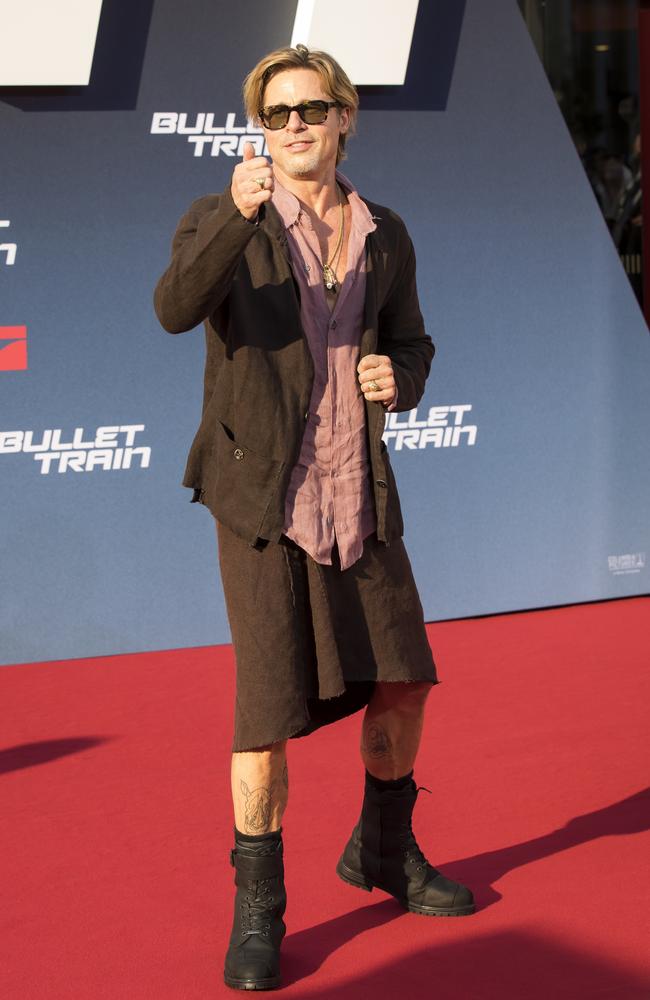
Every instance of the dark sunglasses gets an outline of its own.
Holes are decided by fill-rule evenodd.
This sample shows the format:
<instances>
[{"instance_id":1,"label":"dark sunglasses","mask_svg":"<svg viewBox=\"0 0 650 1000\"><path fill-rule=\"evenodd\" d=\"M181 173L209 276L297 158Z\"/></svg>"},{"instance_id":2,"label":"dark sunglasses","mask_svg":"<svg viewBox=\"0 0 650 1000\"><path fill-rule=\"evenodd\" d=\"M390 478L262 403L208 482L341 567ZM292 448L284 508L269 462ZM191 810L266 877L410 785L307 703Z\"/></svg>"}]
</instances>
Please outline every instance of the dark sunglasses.
<instances>
[{"instance_id":1,"label":"dark sunglasses","mask_svg":"<svg viewBox=\"0 0 650 1000\"><path fill-rule=\"evenodd\" d=\"M331 107L340 107L339 102L333 101L329 102L322 100L313 100L303 102L295 106L279 105L265 107L258 111L258 115L263 125L271 131L286 127L292 111L296 111L303 122L308 125L323 124L326 120Z\"/></svg>"}]
</instances>

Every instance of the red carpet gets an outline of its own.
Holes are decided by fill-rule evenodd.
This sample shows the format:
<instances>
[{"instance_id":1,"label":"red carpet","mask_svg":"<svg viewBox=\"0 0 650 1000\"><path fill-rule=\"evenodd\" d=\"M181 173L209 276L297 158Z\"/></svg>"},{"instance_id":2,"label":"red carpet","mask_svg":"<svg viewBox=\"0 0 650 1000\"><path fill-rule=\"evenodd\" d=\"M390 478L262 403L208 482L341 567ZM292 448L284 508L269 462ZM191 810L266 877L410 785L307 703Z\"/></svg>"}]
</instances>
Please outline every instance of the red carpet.
<instances>
[{"instance_id":1,"label":"red carpet","mask_svg":"<svg viewBox=\"0 0 650 1000\"><path fill-rule=\"evenodd\" d=\"M291 801L284 823L288 894L283 996L301 998L434 998L438 1000L647 1000L650 996L648 725L650 599L637 599L429 626L442 683L429 697L427 726L415 777L434 794L420 793L413 821L416 833L431 862L473 887L480 910L471 918L441 919L406 914L383 893L362 894L336 879L333 867L361 806L362 770L357 751L360 714L290 746ZM0 761L3 880L0 925L0 996L5 1000L197 1000L236 995L222 984L222 958L230 928L232 888L229 774L233 662L229 646L0 668L3 738Z\"/></svg>"}]
</instances>

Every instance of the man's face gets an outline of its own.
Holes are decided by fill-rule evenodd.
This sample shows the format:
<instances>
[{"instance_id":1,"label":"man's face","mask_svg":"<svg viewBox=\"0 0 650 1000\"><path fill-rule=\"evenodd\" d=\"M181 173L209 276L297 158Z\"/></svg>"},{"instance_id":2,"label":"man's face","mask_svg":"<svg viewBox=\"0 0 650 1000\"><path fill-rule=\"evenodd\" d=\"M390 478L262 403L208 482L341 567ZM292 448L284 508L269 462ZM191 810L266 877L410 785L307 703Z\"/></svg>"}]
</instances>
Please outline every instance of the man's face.
<instances>
[{"instance_id":1,"label":"man's face","mask_svg":"<svg viewBox=\"0 0 650 1000\"><path fill-rule=\"evenodd\" d=\"M349 125L349 114L347 109L331 108L324 124L306 125L296 111L292 112L285 127L277 130L265 129L265 136L275 168L289 177L295 179L325 180L336 164L339 134L347 132ZM271 79L265 89L263 101L265 107L284 104L291 107L309 100L320 100L331 101L332 97L323 88L320 76L315 71L299 68L280 72Z\"/></svg>"}]
</instances>

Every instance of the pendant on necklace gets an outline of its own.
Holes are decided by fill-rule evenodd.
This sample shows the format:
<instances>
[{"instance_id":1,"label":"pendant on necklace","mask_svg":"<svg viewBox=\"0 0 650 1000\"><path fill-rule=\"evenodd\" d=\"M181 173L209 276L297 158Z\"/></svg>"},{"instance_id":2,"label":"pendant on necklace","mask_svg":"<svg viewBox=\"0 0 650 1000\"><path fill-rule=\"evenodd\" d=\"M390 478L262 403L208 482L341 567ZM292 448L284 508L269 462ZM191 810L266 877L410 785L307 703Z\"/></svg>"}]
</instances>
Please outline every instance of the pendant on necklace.
<instances>
[{"instance_id":1,"label":"pendant on necklace","mask_svg":"<svg viewBox=\"0 0 650 1000\"><path fill-rule=\"evenodd\" d=\"M326 286L328 290L332 290L336 285L336 276L329 264L323 265L323 278Z\"/></svg>"}]
</instances>

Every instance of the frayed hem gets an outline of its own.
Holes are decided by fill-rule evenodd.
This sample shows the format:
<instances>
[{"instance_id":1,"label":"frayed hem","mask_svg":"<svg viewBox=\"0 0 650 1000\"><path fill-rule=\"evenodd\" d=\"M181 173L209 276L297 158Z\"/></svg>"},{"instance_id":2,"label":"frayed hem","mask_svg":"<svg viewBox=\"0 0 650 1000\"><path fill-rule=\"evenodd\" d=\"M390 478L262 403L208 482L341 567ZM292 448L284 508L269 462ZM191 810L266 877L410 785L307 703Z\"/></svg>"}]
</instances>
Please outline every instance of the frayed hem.
<instances>
[{"instance_id":1,"label":"frayed hem","mask_svg":"<svg viewBox=\"0 0 650 1000\"><path fill-rule=\"evenodd\" d=\"M239 747L231 746L231 753L253 752L260 747L273 745L290 739L299 733L309 725L311 720L308 715L305 721L300 725L294 729L288 734L274 737L267 740L258 740L253 746Z\"/></svg>"}]
</instances>

